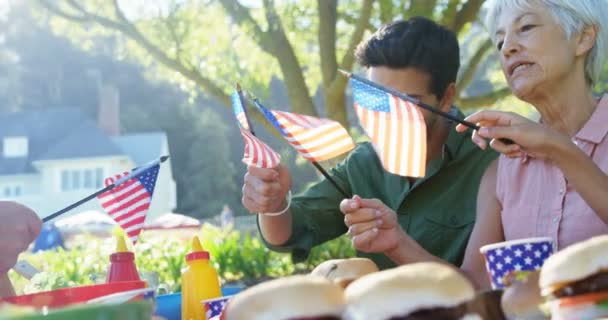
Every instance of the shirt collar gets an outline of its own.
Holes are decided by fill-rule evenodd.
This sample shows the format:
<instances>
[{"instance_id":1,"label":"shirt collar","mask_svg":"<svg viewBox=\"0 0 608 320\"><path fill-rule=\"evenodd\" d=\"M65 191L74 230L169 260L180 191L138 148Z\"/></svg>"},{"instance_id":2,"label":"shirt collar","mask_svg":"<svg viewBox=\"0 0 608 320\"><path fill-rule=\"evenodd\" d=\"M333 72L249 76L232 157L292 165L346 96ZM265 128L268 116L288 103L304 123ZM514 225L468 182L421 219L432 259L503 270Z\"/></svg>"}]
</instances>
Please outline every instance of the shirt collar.
<instances>
[{"instance_id":1,"label":"shirt collar","mask_svg":"<svg viewBox=\"0 0 608 320\"><path fill-rule=\"evenodd\" d=\"M605 124L608 122L608 94L602 97L599 102L598 105L590 118L581 129L576 133L575 138L591 142L595 144L599 144L605 137L608 133L608 125Z\"/></svg>"},{"instance_id":2,"label":"shirt collar","mask_svg":"<svg viewBox=\"0 0 608 320\"><path fill-rule=\"evenodd\" d=\"M457 158L457 157L462 145L466 138L470 138L470 135L459 133L454 129L455 125L454 121L449 120L449 131L447 139L443 145L441 157L434 159L427 164L427 173L424 178L417 180L423 181L431 177L441 169L444 166ZM464 119L464 114L457 108L453 106L450 110L449 113L455 116L459 119Z\"/></svg>"},{"instance_id":3,"label":"shirt collar","mask_svg":"<svg viewBox=\"0 0 608 320\"><path fill-rule=\"evenodd\" d=\"M456 123L448 119L450 126L448 136L444 144L442 157L445 163L452 161L456 158L466 138L470 138L470 135L457 132L455 128ZM464 114L457 108L453 106L450 111L450 113L459 119L464 119Z\"/></svg>"}]
</instances>

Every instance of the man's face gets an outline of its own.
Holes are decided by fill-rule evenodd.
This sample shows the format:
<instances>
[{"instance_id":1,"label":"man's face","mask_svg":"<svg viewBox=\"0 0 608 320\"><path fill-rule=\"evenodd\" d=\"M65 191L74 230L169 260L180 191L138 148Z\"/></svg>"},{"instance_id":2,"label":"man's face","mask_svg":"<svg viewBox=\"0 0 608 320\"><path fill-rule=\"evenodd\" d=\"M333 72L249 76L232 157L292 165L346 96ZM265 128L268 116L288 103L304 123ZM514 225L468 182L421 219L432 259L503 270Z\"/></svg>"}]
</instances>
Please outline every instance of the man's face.
<instances>
[{"instance_id":1,"label":"man's face","mask_svg":"<svg viewBox=\"0 0 608 320\"><path fill-rule=\"evenodd\" d=\"M426 104L440 109L446 111L445 105L452 104L441 101L430 91L431 85L431 75L413 68L393 69L381 66L382 67L371 67L368 71L368 76L369 80L382 85L386 87L405 94L417 99ZM439 116L425 109L420 108L426 122L427 130L435 127ZM429 136L433 132L428 132Z\"/></svg>"}]
</instances>

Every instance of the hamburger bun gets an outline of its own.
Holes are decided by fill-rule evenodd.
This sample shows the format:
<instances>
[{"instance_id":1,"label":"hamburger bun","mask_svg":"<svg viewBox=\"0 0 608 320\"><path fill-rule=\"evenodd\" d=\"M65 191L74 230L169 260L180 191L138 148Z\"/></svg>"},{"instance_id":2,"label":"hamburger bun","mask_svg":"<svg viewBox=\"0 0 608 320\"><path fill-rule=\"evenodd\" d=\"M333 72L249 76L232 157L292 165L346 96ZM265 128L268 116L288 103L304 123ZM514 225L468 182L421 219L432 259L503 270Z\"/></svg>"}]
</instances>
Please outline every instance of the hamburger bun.
<instances>
[{"instance_id":1,"label":"hamburger bun","mask_svg":"<svg viewBox=\"0 0 608 320\"><path fill-rule=\"evenodd\" d=\"M286 320L298 318L334 317L339 320L344 307L343 289L336 284L322 277L307 275L297 275L273 280L256 285L238 294L226 305L222 319L229 320Z\"/></svg>"},{"instance_id":2,"label":"hamburger bun","mask_svg":"<svg viewBox=\"0 0 608 320\"><path fill-rule=\"evenodd\" d=\"M541 320L546 318L540 308L543 302L538 284L539 276L539 272L534 272L529 274L525 280L513 282L510 286L506 288L502 296L501 301L502 309L507 319L511 320L518 319L534 320L538 319Z\"/></svg>"},{"instance_id":3,"label":"hamburger bun","mask_svg":"<svg viewBox=\"0 0 608 320\"><path fill-rule=\"evenodd\" d=\"M475 292L471 283L454 268L439 263L417 263L403 266L392 269L369 274L353 282L345 291L347 305L346 312L346 320L363 320L374 319L381 320L396 317L405 317L418 311L442 308L459 308L474 298Z\"/></svg>"},{"instance_id":4,"label":"hamburger bun","mask_svg":"<svg viewBox=\"0 0 608 320\"><path fill-rule=\"evenodd\" d=\"M598 273L608 271L608 235L601 235L572 245L550 256L545 262L541 270L539 283L541 290L543 296L548 296L557 290L571 283L581 280Z\"/></svg>"},{"instance_id":5,"label":"hamburger bun","mask_svg":"<svg viewBox=\"0 0 608 320\"><path fill-rule=\"evenodd\" d=\"M367 274L379 271L378 267L372 260L365 258L353 258L349 259L336 259L328 260L318 265L310 274L324 277L336 283L342 287L345 288L353 281Z\"/></svg>"}]
</instances>

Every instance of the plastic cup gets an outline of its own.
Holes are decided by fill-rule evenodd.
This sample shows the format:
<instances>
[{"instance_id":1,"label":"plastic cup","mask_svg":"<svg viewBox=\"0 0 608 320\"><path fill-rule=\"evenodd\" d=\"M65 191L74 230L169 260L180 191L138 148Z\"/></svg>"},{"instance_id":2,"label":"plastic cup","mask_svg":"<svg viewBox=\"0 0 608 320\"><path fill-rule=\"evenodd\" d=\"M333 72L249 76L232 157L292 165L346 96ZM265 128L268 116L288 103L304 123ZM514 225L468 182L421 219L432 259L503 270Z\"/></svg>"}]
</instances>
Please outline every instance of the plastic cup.
<instances>
[{"instance_id":1,"label":"plastic cup","mask_svg":"<svg viewBox=\"0 0 608 320\"><path fill-rule=\"evenodd\" d=\"M505 288L505 278L511 276L515 273L523 274L540 270L545 261L553 252L553 242L551 238L526 238L487 245L480 248L480 252L484 257L486 269L493 289L501 289Z\"/></svg>"}]
</instances>

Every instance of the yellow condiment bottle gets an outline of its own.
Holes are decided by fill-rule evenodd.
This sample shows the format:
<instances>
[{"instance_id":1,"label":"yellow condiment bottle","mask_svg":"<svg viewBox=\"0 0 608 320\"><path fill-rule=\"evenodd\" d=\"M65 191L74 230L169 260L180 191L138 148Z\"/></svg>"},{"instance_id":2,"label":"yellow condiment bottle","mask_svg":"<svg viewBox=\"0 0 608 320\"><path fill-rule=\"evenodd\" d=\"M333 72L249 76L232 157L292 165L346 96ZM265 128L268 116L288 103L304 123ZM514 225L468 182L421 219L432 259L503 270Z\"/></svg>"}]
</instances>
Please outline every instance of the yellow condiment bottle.
<instances>
[{"instance_id":1,"label":"yellow condiment bottle","mask_svg":"<svg viewBox=\"0 0 608 320\"><path fill-rule=\"evenodd\" d=\"M218 275L215 269L209 264L209 252L203 250L198 237L194 236L192 243L192 252L186 255L186 260L187 266L182 271L182 320L206 320L205 308L202 302L204 300L221 297L221 292Z\"/></svg>"}]
</instances>

